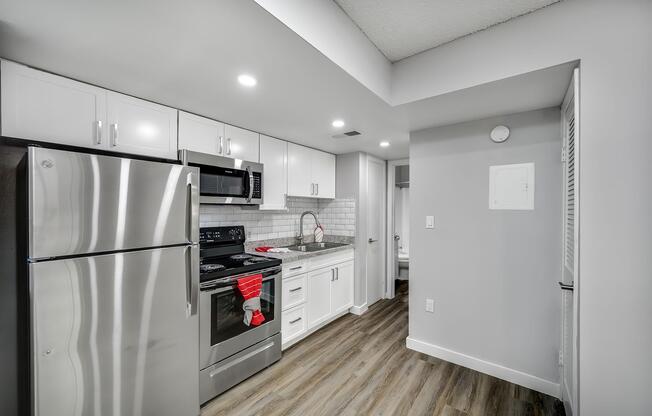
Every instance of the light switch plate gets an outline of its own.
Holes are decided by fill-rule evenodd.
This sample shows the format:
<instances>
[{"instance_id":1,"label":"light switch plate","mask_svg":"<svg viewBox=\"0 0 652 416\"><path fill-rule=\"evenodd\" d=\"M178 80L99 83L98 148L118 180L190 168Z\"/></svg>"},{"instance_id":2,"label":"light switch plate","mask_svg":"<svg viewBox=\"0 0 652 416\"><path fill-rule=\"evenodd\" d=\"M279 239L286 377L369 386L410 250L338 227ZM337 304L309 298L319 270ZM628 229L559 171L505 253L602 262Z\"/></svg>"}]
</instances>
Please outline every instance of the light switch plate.
<instances>
[{"instance_id":1,"label":"light switch plate","mask_svg":"<svg viewBox=\"0 0 652 416\"><path fill-rule=\"evenodd\" d=\"M426 299L426 312L429 312L434 313L434 300L432 299Z\"/></svg>"},{"instance_id":2,"label":"light switch plate","mask_svg":"<svg viewBox=\"0 0 652 416\"><path fill-rule=\"evenodd\" d=\"M434 216L426 216L426 228L429 229L434 229Z\"/></svg>"}]
</instances>

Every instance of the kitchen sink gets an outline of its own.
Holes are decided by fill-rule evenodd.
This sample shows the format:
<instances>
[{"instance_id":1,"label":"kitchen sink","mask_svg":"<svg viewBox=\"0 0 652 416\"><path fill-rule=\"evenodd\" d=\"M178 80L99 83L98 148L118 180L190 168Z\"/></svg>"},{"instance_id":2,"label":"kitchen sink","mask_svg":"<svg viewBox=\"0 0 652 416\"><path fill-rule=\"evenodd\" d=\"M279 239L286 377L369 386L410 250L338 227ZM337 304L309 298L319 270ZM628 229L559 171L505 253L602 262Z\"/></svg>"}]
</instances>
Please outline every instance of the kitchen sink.
<instances>
[{"instance_id":1,"label":"kitchen sink","mask_svg":"<svg viewBox=\"0 0 652 416\"><path fill-rule=\"evenodd\" d=\"M323 242L319 243L315 242L316 243L309 243L298 245L287 246L287 248L293 251L308 252L312 252L324 250L349 245L344 243L327 242Z\"/></svg>"}]
</instances>

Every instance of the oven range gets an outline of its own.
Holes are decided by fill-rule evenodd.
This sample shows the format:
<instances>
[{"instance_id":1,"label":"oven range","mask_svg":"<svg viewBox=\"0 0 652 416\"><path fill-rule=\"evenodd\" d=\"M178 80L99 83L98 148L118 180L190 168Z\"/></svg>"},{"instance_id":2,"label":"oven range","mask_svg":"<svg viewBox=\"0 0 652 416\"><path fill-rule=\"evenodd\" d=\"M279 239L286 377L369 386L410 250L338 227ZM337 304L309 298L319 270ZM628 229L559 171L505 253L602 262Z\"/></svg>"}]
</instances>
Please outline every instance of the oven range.
<instances>
[{"instance_id":1,"label":"oven range","mask_svg":"<svg viewBox=\"0 0 652 416\"><path fill-rule=\"evenodd\" d=\"M281 355L281 260L244 253L245 229L241 226L200 228L200 235L200 400L202 404L280 359ZM243 305L255 305L262 315L262 324L253 319L247 325ZM246 300L245 295L254 297L259 299ZM255 288L253 293L244 287Z\"/></svg>"}]
</instances>

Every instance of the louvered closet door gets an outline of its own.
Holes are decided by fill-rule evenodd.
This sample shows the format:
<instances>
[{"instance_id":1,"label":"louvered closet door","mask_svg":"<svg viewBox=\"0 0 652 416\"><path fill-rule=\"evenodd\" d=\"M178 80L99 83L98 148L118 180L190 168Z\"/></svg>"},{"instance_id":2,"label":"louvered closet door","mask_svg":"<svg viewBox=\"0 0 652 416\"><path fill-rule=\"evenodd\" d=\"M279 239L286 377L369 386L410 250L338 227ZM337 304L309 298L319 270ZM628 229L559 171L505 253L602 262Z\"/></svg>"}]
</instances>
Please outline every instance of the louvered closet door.
<instances>
[{"instance_id":1,"label":"louvered closet door","mask_svg":"<svg viewBox=\"0 0 652 416\"><path fill-rule=\"evenodd\" d=\"M562 117L564 185L563 260L562 284L572 285L573 290L561 290L562 302L562 349L561 354L562 366L561 370L563 400L568 414L578 414L577 403L578 362L577 355L577 334L578 262L578 244L579 184L578 180L579 168L578 152L579 148L579 118L578 93L579 69L575 69L572 81L562 105Z\"/></svg>"}]
</instances>

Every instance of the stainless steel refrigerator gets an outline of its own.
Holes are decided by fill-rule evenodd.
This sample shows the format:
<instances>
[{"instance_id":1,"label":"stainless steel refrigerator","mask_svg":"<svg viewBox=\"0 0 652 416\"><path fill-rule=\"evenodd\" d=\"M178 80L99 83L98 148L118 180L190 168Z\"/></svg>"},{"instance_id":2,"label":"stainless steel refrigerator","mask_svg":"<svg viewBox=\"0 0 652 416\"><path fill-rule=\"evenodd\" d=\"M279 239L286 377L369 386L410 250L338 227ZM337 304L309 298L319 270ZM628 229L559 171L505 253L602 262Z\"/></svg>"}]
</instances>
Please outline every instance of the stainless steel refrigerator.
<instances>
[{"instance_id":1,"label":"stainless steel refrigerator","mask_svg":"<svg viewBox=\"0 0 652 416\"><path fill-rule=\"evenodd\" d=\"M30 147L27 166L28 243L31 316L31 389L34 415L164 415L179 416L199 414L198 387L198 321L197 310L199 277L198 222L198 169L179 165Z\"/></svg>"}]
</instances>

